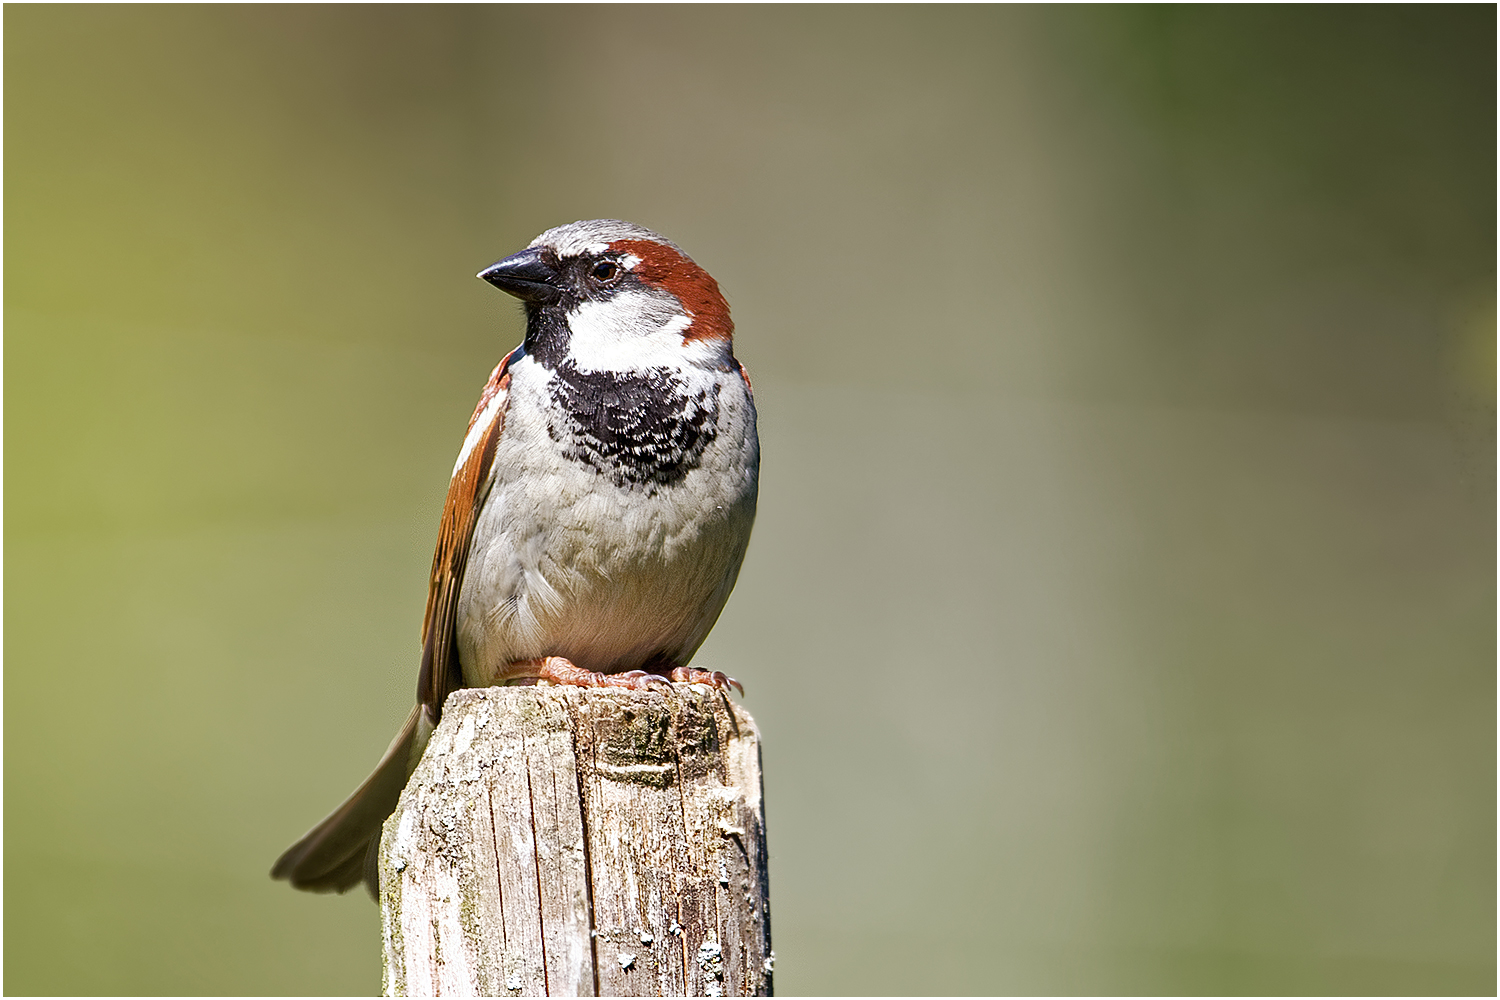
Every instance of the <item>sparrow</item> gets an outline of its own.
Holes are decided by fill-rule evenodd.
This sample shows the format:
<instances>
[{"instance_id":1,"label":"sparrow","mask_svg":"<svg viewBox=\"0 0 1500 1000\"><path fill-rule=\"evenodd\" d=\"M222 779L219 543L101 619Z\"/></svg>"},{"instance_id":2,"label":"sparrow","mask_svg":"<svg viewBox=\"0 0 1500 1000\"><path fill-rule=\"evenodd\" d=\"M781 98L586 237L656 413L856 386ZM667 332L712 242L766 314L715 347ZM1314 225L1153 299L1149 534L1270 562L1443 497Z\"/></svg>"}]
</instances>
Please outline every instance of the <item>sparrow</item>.
<instances>
[{"instance_id":1,"label":"sparrow","mask_svg":"<svg viewBox=\"0 0 1500 1000\"><path fill-rule=\"evenodd\" d=\"M649 230L620 220L591 220L553 228L477 276L525 303L525 342L500 360L483 389L458 453L442 513L423 623L416 705L372 774L339 807L281 855L270 873L302 890L344 892L363 880L376 897L379 834L439 720L446 695L460 687L537 683L635 688L677 682L740 686L725 675L688 666L728 599L745 556L756 508L760 456L750 378L733 353L731 312L714 279L672 242Z\"/></svg>"}]
</instances>

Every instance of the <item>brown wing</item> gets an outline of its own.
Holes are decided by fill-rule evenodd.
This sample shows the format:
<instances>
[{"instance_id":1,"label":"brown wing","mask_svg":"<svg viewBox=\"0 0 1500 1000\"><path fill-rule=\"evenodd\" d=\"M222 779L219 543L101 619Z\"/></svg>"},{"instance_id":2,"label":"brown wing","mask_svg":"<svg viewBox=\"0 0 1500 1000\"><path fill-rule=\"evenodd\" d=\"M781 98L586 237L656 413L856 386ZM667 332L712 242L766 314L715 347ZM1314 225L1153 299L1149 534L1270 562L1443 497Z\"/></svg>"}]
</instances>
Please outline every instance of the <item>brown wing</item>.
<instances>
[{"instance_id":1,"label":"brown wing","mask_svg":"<svg viewBox=\"0 0 1500 1000\"><path fill-rule=\"evenodd\" d=\"M508 367L521 353L520 347L506 356L493 371L469 425L469 430L447 493L431 572L429 592L422 630L423 650L416 697L429 724L435 726L448 693L464 685L456 645L455 623L458 599L474 528L490 486L495 449L504 427L511 378Z\"/></svg>"},{"instance_id":2,"label":"brown wing","mask_svg":"<svg viewBox=\"0 0 1500 1000\"><path fill-rule=\"evenodd\" d=\"M445 503L433 566L423 630L423 654L417 694L418 704L372 774L349 798L282 855L272 869L272 877L288 879L297 889L344 892L363 879L373 895L379 896L374 862L383 820L390 814L440 714L445 696L463 683L455 643L456 605L474 526L488 490L496 444L503 429L510 381L508 367L520 349L504 358L489 378L471 421Z\"/></svg>"}]
</instances>

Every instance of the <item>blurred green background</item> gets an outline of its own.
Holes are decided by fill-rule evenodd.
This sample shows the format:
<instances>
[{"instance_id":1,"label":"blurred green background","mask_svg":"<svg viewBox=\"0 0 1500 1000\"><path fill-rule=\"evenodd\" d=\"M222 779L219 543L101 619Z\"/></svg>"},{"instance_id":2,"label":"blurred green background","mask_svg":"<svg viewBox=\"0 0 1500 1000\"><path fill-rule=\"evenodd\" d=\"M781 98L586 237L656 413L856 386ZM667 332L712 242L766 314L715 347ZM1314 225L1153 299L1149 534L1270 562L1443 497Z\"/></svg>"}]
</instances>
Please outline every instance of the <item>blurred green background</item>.
<instances>
[{"instance_id":1,"label":"blurred green background","mask_svg":"<svg viewBox=\"0 0 1500 1000\"><path fill-rule=\"evenodd\" d=\"M380 989L378 915L367 898L302 896L266 878L276 854L363 778L411 704L428 565L447 477L480 384L521 333L519 308L472 275L554 224L602 215L637 220L678 240L727 290L760 403L764 457L760 521L737 592L697 662L738 675L764 732L778 989L786 993L1493 993L1495 989L1495 8L939 8L7 7L5 11L5 989L11 993L369 993Z\"/></svg>"}]
</instances>

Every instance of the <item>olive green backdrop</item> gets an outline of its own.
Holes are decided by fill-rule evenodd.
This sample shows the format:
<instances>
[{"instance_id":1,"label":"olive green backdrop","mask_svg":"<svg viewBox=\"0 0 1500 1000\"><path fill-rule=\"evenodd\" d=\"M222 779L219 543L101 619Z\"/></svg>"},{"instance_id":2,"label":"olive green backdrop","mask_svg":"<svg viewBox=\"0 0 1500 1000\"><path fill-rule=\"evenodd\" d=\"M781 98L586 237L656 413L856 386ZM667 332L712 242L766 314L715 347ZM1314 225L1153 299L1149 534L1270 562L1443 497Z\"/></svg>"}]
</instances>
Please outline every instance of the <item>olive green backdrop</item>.
<instances>
[{"instance_id":1,"label":"olive green backdrop","mask_svg":"<svg viewBox=\"0 0 1500 1000\"><path fill-rule=\"evenodd\" d=\"M378 915L367 899L302 896L266 878L272 859L364 776L411 704L426 576L448 473L480 384L522 332L518 306L471 276L552 224L619 216L669 233L721 280L762 408L762 511L739 588L698 662L736 674L764 731L778 985L783 992L1493 992L1495 988L1495 12L1493 8L323 8L12 7L5 8L5 989L12 993L374 992L380 988Z\"/></svg>"}]
</instances>

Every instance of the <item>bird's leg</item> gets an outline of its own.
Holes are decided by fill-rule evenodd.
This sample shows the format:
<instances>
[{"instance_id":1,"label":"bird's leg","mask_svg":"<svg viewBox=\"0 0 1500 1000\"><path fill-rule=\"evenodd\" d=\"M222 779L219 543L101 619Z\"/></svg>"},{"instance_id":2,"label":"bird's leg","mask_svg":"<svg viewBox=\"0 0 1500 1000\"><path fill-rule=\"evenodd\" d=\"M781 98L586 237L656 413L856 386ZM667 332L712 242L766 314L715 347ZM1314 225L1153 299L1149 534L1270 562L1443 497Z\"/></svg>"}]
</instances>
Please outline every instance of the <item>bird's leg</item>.
<instances>
[{"instance_id":1,"label":"bird's leg","mask_svg":"<svg viewBox=\"0 0 1500 1000\"><path fill-rule=\"evenodd\" d=\"M707 684L721 690L727 690L731 685L743 696L743 686L736 680L719 671L709 671L698 668L678 666L672 669L669 674L670 679L675 682L686 683L698 683Z\"/></svg>"},{"instance_id":2,"label":"bird's leg","mask_svg":"<svg viewBox=\"0 0 1500 1000\"><path fill-rule=\"evenodd\" d=\"M644 689L654 685L670 683L666 677L641 670L612 674L599 673L578 667L565 657L548 656L535 659L511 662L503 672L507 678L520 683L543 681L559 685L589 687L618 687L632 689Z\"/></svg>"}]
</instances>

